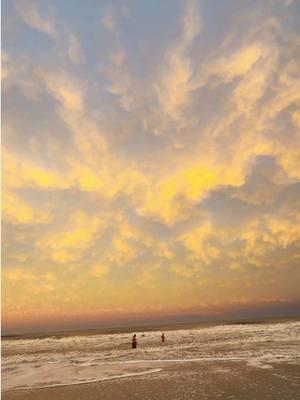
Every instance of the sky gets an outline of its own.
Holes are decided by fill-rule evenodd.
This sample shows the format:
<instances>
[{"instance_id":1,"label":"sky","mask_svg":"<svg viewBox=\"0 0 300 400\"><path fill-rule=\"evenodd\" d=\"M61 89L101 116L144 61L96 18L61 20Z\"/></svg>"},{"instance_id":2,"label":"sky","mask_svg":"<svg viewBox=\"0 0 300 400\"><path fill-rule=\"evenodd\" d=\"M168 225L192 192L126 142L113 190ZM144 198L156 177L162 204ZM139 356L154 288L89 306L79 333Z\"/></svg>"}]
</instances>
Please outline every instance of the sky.
<instances>
[{"instance_id":1,"label":"sky","mask_svg":"<svg viewBox=\"0 0 300 400\"><path fill-rule=\"evenodd\" d=\"M300 3L288 0L261 1L97 0L2 0L2 9L2 309L3 332L94 327L140 322L300 314L300 247Z\"/></svg>"}]
</instances>

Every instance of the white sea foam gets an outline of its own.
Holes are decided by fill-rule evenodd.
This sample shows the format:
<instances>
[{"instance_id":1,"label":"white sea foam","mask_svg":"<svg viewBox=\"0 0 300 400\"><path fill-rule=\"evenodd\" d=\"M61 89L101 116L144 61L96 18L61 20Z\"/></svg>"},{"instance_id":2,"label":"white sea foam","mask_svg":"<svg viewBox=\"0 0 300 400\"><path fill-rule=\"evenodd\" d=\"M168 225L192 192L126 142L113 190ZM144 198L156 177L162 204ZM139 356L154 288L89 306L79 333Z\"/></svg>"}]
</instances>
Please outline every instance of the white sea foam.
<instances>
[{"instance_id":1,"label":"white sea foam","mask_svg":"<svg viewBox=\"0 0 300 400\"><path fill-rule=\"evenodd\" d=\"M158 373L160 369L165 370L168 365L187 363L208 363L245 362L249 367L258 368L270 368L277 363L300 363L300 322L286 322L274 324L228 325L193 329L166 331L166 342L162 345L159 332L141 332L137 334L138 340L138 347L135 351L131 349L131 335L127 333L56 338L3 340L2 345L2 390L10 390L20 388L25 388L79 384L104 380Z\"/></svg>"},{"instance_id":2,"label":"white sea foam","mask_svg":"<svg viewBox=\"0 0 300 400\"><path fill-rule=\"evenodd\" d=\"M92 383L109 380L121 378L132 377L137 376L146 375L158 372L162 371L161 370L160 368L155 368L157 369L153 369L142 372L130 373L126 373L119 375L115 375L88 380L79 381L75 382L67 383L61 383L38 386L34 386L35 389L46 388L62 386L79 385L83 384ZM25 386L27 387L19 387L15 390L25 390L32 389L32 387Z\"/></svg>"}]
</instances>

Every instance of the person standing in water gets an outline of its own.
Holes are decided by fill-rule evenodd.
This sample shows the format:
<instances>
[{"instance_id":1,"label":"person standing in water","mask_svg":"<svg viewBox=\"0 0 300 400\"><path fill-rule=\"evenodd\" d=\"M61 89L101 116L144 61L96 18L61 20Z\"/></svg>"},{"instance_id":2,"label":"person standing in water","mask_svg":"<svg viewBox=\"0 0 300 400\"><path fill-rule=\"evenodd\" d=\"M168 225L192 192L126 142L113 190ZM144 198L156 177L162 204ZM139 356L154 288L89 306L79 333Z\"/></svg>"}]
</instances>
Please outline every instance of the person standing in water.
<instances>
[{"instance_id":1,"label":"person standing in water","mask_svg":"<svg viewBox=\"0 0 300 400\"><path fill-rule=\"evenodd\" d=\"M164 344L165 340L165 336L164 333L162 333L161 338L161 339Z\"/></svg>"},{"instance_id":2,"label":"person standing in water","mask_svg":"<svg viewBox=\"0 0 300 400\"><path fill-rule=\"evenodd\" d=\"M132 347L134 350L137 346L137 343L136 334L134 334L132 338Z\"/></svg>"}]
</instances>

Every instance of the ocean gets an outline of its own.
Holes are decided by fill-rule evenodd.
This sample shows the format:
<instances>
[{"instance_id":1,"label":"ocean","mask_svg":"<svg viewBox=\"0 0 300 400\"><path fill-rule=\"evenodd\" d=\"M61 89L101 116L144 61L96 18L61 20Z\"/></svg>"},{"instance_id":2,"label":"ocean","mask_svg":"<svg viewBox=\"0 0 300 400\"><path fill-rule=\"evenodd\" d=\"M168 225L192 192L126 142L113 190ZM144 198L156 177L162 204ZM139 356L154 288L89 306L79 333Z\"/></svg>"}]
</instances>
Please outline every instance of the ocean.
<instances>
[{"instance_id":1,"label":"ocean","mask_svg":"<svg viewBox=\"0 0 300 400\"><path fill-rule=\"evenodd\" d=\"M46 335L29 337L7 337L2 339L2 393L27 391L45 388L74 386L100 382L130 380L146 380L165 377L165 382L172 376L178 375L178 379L182 379L181 371L200 369L226 375L231 369L253 371L280 375L284 385L288 385L296 399L300 391L300 383L297 379L300 375L300 320L278 322L266 321L247 323L179 325L165 331L165 342L160 341L162 331L155 327L144 328L137 331L85 332L72 333L68 332L50 336ZM138 345L136 349L131 348L132 333L136 333ZM195 380L193 390L197 395L197 384Z\"/></svg>"}]
</instances>

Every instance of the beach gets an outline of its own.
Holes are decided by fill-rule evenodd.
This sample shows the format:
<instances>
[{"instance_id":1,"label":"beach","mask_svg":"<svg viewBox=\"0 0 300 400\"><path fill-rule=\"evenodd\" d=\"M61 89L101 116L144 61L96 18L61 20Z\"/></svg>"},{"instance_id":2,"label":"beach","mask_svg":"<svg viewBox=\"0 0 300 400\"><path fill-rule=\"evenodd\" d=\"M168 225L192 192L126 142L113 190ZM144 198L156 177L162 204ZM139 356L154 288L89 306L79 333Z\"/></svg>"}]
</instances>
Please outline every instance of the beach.
<instances>
[{"instance_id":1,"label":"beach","mask_svg":"<svg viewBox=\"0 0 300 400\"><path fill-rule=\"evenodd\" d=\"M27 400L52 399L145 399L266 399L296 399L300 389L300 322L294 322L216 326L166 331L166 343L160 343L160 333L155 331L137 332L138 348L134 352L130 347L130 334L124 333L56 338L5 340L3 346L2 387L2 398L6 400L23 399Z\"/></svg>"},{"instance_id":2,"label":"beach","mask_svg":"<svg viewBox=\"0 0 300 400\"><path fill-rule=\"evenodd\" d=\"M175 366L168 367L166 371L146 377L140 377L123 378L118 380L70 386L8 392L3 395L3 400L47 400L54 399L59 400L84 399L88 400L97 399L107 400L116 399L124 400L133 399L163 399L167 400L192 399L242 399L246 400L261 399L295 400L299 394L299 366L276 366L272 371L266 370L254 370L244 365L233 363L220 364L213 364L198 366L193 365Z\"/></svg>"}]
</instances>

